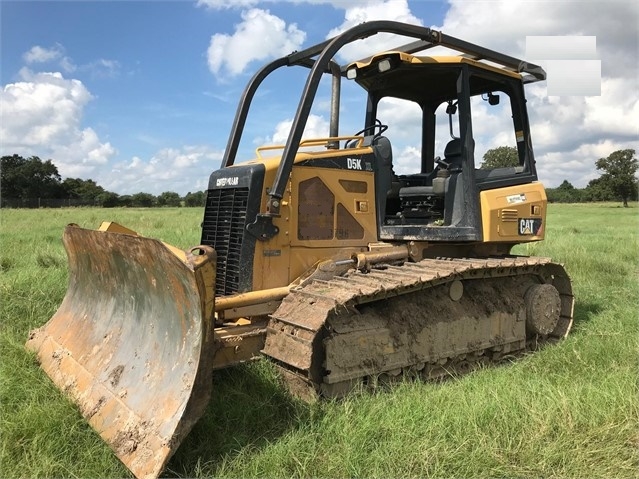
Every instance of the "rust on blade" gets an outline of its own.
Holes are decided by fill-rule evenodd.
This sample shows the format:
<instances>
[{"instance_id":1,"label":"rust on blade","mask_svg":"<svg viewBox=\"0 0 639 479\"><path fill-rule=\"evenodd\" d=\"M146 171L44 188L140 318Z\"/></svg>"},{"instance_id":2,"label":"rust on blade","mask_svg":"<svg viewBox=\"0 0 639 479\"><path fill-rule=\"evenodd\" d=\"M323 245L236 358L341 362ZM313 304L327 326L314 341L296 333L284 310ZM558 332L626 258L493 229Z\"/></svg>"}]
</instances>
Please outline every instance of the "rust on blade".
<instances>
[{"instance_id":1,"label":"rust on blade","mask_svg":"<svg viewBox=\"0 0 639 479\"><path fill-rule=\"evenodd\" d=\"M215 267L215 251L205 246L194 248L180 257L160 241L129 234L90 230L69 224L62 236L69 260L69 286L61 306L47 324L31 333L26 346L36 352L42 367L58 387L75 402L91 425L111 447L122 462L139 478L154 478L158 476L183 439L204 412L211 396L211 373L214 353L213 326Z\"/></svg>"}]
</instances>

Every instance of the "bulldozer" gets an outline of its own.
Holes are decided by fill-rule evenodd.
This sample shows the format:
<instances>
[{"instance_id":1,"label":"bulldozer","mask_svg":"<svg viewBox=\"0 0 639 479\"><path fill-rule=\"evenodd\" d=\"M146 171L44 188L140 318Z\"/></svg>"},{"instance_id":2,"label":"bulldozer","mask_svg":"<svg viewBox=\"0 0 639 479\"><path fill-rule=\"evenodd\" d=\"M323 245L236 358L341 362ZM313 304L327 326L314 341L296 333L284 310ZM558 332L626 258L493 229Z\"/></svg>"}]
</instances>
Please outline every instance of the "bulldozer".
<instances>
[{"instance_id":1,"label":"bulldozer","mask_svg":"<svg viewBox=\"0 0 639 479\"><path fill-rule=\"evenodd\" d=\"M44 326L31 332L27 344L57 387L70 397L88 421L137 478L156 478L206 409L213 390L213 371L261 357L273 361L291 390L304 397L340 398L356 389L407 376L432 380L463 372L564 339L572 325L574 300L569 276L563 266L547 258L511 254L514 245L544 240L547 199L536 172L524 86L546 79L543 68L425 27L389 21L375 21L357 25L333 38L267 63L252 76L239 102L221 167L210 175L199 245L185 251L108 221L94 231L69 224L62 235L69 262L69 286L60 308ZM235 161L251 105L264 79L285 66L309 71L285 144L260 146L251 160ZM326 137L302 138L322 80L330 84L330 126ZM339 63L344 47L380 33L403 44L359 60ZM356 89L362 93L363 127L354 134L340 135L341 102ZM477 164L487 138L511 141L514 163L487 168ZM394 147L410 131L412 149ZM435 47L445 54L426 56ZM505 115L502 123L492 111ZM396 121L384 123L384 114Z\"/></svg>"}]
</instances>

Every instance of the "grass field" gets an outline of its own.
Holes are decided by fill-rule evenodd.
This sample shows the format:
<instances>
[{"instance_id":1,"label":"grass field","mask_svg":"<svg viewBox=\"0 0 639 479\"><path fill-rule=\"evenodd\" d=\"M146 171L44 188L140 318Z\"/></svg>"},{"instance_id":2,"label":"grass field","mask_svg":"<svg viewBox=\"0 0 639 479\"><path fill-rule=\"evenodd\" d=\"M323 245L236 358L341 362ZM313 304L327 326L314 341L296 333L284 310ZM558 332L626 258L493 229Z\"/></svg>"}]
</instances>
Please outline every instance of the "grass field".
<instances>
[{"instance_id":1,"label":"grass field","mask_svg":"<svg viewBox=\"0 0 639 479\"><path fill-rule=\"evenodd\" d=\"M171 477L446 477L639 477L639 405L637 386L639 333L638 308L639 210L608 205L550 205L546 242L517 247L516 253L549 256L564 264L573 278L576 301L574 330L567 340L503 367L483 369L464 377L438 384L404 382L391 389L350 397L343 401L307 404L290 397L278 381L274 368L265 360L214 374L214 396L206 413L170 462L165 475ZM131 477L129 473L38 367L34 356L23 348L29 330L44 324L60 304L67 287L66 257L60 238L64 225L71 222L94 228L104 219L117 221L143 233L185 248L199 243L200 209L121 209L1 210L0 288L1 300L0 430L1 434L0 477Z\"/></svg>"}]
</instances>

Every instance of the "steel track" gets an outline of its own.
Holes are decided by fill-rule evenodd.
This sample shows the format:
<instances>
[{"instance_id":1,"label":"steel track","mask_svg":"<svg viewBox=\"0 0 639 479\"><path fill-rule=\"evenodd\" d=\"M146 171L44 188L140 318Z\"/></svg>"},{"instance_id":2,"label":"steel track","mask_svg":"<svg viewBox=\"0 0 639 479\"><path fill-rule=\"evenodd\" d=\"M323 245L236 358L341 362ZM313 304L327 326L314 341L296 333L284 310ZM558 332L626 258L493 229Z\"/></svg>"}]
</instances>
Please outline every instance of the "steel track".
<instances>
[{"instance_id":1,"label":"steel track","mask_svg":"<svg viewBox=\"0 0 639 479\"><path fill-rule=\"evenodd\" d=\"M387 266L367 272L353 270L327 281L318 280L292 291L272 315L268 327L264 353L272 358L282 367L293 390L304 396L315 395L338 397L363 384L373 384L408 374L433 379L470 370L477 366L536 347L547 341L566 337L572 325L574 301L570 279L562 266L547 258L513 256L498 258L448 258L428 259L399 266ZM531 334L526 325L526 291L535 284L548 284L556 288L560 299L559 317L551 334Z\"/></svg>"}]
</instances>

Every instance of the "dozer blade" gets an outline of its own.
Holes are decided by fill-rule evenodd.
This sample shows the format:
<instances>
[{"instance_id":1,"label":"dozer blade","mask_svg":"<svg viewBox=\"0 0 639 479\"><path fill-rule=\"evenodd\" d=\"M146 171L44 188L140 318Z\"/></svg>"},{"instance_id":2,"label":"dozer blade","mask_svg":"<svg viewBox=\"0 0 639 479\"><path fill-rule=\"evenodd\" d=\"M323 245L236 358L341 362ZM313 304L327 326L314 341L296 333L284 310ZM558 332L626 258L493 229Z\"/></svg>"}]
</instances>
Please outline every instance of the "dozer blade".
<instances>
[{"instance_id":1,"label":"dozer blade","mask_svg":"<svg viewBox=\"0 0 639 479\"><path fill-rule=\"evenodd\" d=\"M59 309L47 324L31 333L26 346L36 352L42 367L56 385L70 397L91 425L110 446L122 462L139 478L156 478L183 439L206 409L212 390L214 284L215 278L215 251L202 245L184 253L153 239L127 234L89 230L69 224L62 236L69 260L69 283L66 295Z\"/></svg>"}]
</instances>

